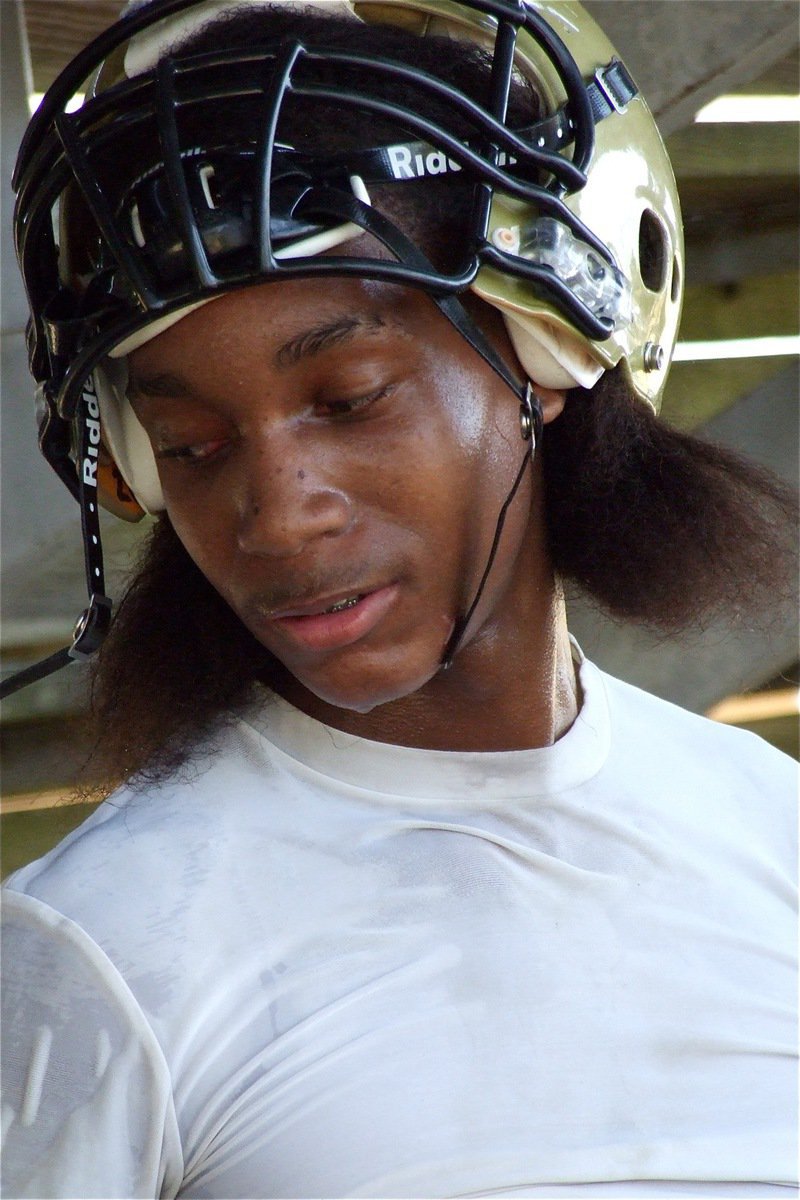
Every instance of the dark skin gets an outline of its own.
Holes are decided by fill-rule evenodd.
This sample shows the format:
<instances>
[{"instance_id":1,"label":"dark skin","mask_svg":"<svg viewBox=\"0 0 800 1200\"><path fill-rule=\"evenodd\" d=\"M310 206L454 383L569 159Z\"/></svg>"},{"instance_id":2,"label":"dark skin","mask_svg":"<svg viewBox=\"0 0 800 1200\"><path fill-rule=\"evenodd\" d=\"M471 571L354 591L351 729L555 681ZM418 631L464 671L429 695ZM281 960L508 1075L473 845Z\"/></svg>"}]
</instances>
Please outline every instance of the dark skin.
<instances>
[{"instance_id":1,"label":"dark skin","mask_svg":"<svg viewBox=\"0 0 800 1200\"><path fill-rule=\"evenodd\" d=\"M577 713L576 688L561 593L552 572L543 531L540 465L528 469L510 510L484 593L449 670L441 670L442 655L457 618L468 610L486 564L498 514L524 458L518 399L421 292L355 279L270 283L227 295L197 310L130 355L131 400L154 445L169 518L191 556L252 632L286 668L281 692L300 709L329 725L379 741L435 749L468 750L520 749L551 744L569 728ZM538 388L546 423L558 417L564 393ZM517 365L499 322L491 331L507 360Z\"/></svg>"}]
</instances>

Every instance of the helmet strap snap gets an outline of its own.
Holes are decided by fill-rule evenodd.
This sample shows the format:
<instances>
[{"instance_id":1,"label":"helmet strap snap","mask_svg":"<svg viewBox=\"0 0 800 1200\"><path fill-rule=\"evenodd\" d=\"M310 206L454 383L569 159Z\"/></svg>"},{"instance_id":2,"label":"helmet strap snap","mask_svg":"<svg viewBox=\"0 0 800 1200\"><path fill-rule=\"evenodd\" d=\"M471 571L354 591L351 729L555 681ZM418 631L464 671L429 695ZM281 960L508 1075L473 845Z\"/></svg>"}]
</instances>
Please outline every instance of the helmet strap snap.
<instances>
[{"instance_id":1,"label":"helmet strap snap","mask_svg":"<svg viewBox=\"0 0 800 1200\"><path fill-rule=\"evenodd\" d=\"M520 427L523 440L532 442L531 450L535 449L540 439L543 426L543 417L541 401L534 391L532 383L528 381L524 395L520 402Z\"/></svg>"}]
</instances>

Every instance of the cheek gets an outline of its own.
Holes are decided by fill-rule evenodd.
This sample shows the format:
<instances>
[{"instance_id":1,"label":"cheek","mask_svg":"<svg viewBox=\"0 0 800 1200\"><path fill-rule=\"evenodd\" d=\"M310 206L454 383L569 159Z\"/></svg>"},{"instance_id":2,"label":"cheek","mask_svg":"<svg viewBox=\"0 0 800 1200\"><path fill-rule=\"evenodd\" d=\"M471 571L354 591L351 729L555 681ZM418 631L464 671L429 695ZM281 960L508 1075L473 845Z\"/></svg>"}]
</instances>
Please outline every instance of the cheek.
<instances>
[{"instance_id":1,"label":"cheek","mask_svg":"<svg viewBox=\"0 0 800 1200\"><path fill-rule=\"evenodd\" d=\"M230 594L225 585L231 580L236 543L236 524L228 508L221 508L215 497L213 489L190 499L182 494L178 494L166 484L164 490L166 513L177 536L190 557L201 572L227 600Z\"/></svg>"},{"instance_id":2,"label":"cheek","mask_svg":"<svg viewBox=\"0 0 800 1200\"><path fill-rule=\"evenodd\" d=\"M515 416L515 398L503 388L454 368L444 366L419 380L413 394L396 407L388 420L325 431L304 443L304 482L297 485L296 503L301 503L309 487L331 485L344 490L352 503L359 539L341 541L339 553L363 552L384 539L407 538L430 586L450 583L446 592L468 583L475 571L474 557L482 554L493 536L496 519L524 450ZM235 604L238 592L246 587L251 558L238 549L239 521L246 481L241 460L233 457L218 473L175 479L171 469L161 473L167 511L176 533L197 566L224 597Z\"/></svg>"},{"instance_id":3,"label":"cheek","mask_svg":"<svg viewBox=\"0 0 800 1200\"><path fill-rule=\"evenodd\" d=\"M455 391L456 434L460 465L456 478L460 492L454 487L454 497L462 496L463 512L474 538L473 546L483 549L493 537L497 520L524 460L526 449L519 424L517 399L503 384L492 376L479 391L462 388ZM530 479L523 477L513 505L506 516L504 541L512 540L508 537L515 525L521 535L529 514L531 497Z\"/></svg>"}]
</instances>

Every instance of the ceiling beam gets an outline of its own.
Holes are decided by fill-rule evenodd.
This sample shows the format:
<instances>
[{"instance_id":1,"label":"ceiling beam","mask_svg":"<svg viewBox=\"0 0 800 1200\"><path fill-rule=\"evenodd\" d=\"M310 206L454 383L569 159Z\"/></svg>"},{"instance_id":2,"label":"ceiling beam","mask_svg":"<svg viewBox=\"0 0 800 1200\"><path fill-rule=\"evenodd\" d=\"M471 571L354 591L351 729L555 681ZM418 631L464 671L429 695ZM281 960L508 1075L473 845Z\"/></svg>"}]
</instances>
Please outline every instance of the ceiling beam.
<instances>
[{"instance_id":1,"label":"ceiling beam","mask_svg":"<svg viewBox=\"0 0 800 1200\"><path fill-rule=\"evenodd\" d=\"M796 123L783 122L765 123L710 123L696 124L676 132L667 138L667 148L677 178L711 179L748 177L762 179L796 177L800 147L800 126Z\"/></svg>"},{"instance_id":2,"label":"ceiling beam","mask_svg":"<svg viewBox=\"0 0 800 1200\"><path fill-rule=\"evenodd\" d=\"M800 297L797 284L797 273L790 258L788 262L772 261L773 273L769 275L756 275L739 280L730 279L721 284L700 284L693 282L687 287L681 326L681 340L723 339L797 334L800 323Z\"/></svg>"},{"instance_id":3,"label":"ceiling beam","mask_svg":"<svg viewBox=\"0 0 800 1200\"><path fill-rule=\"evenodd\" d=\"M750 83L790 53L800 40L796 0L746 0L732 4L730 0L693 0L681 3L668 0L588 0L585 5L607 34L640 84L664 135L689 125L699 107L719 95Z\"/></svg>"},{"instance_id":4,"label":"ceiling beam","mask_svg":"<svg viewBox=\"0 0 800 1200\"><path fill-rule=\"evenodd\" d=\"M722 285L755 276L770 276L777 264L789 264L796 272L798 263L798 233L795 225L782 224L771 228L751 228L749 232L742 232L733 237L690 238L686 244L686 276L695 284Z\"/></svg>"}]
</instances>

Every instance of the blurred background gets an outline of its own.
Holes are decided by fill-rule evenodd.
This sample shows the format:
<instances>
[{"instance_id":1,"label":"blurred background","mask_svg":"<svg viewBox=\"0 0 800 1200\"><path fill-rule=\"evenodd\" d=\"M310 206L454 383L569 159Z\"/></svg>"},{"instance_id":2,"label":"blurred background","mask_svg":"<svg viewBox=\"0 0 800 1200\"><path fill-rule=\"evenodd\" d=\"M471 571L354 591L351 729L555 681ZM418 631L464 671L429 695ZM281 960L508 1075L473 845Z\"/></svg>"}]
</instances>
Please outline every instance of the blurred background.
<instances>
[{"instance_id":1,"label":"blurred background","mask_svg":"<svg viewBox=\"0 0 800 1200\"><path fill-rule=\"evenodd\" d=\"M584 0L638 81L667 141L682 197L687 241L687 293L678 354L667 388L664 419L747 453L796 485L798 472L798 296L798 165L800 161L800 71L797 0ZM2 191L0 195L0 242L2 278L2 370L0 398L2 461L2 577L0 643L3 674L19 669L68 643L74 620L86 605L77 507L36 450L32 382L28 374L24 334L27 309L13 254L11 176L17 145L40 95L72 56L118 16L120 0L0 0L2 71ZM766 631L720 625L684 641L663 641L606 620L577 602L571 606L570 623L588 655L610 672L697 712L752 729L785 751L798 757L798 623L796 609L772 612ZM74 790L90 749L80 716L85 705L83 668L75 665L6 700L0 715L2 869L5 874L44 852L91 811ZM118 598L143 529L107 518L104 535L110 595Z\"/></svg>"}]
</instances>

